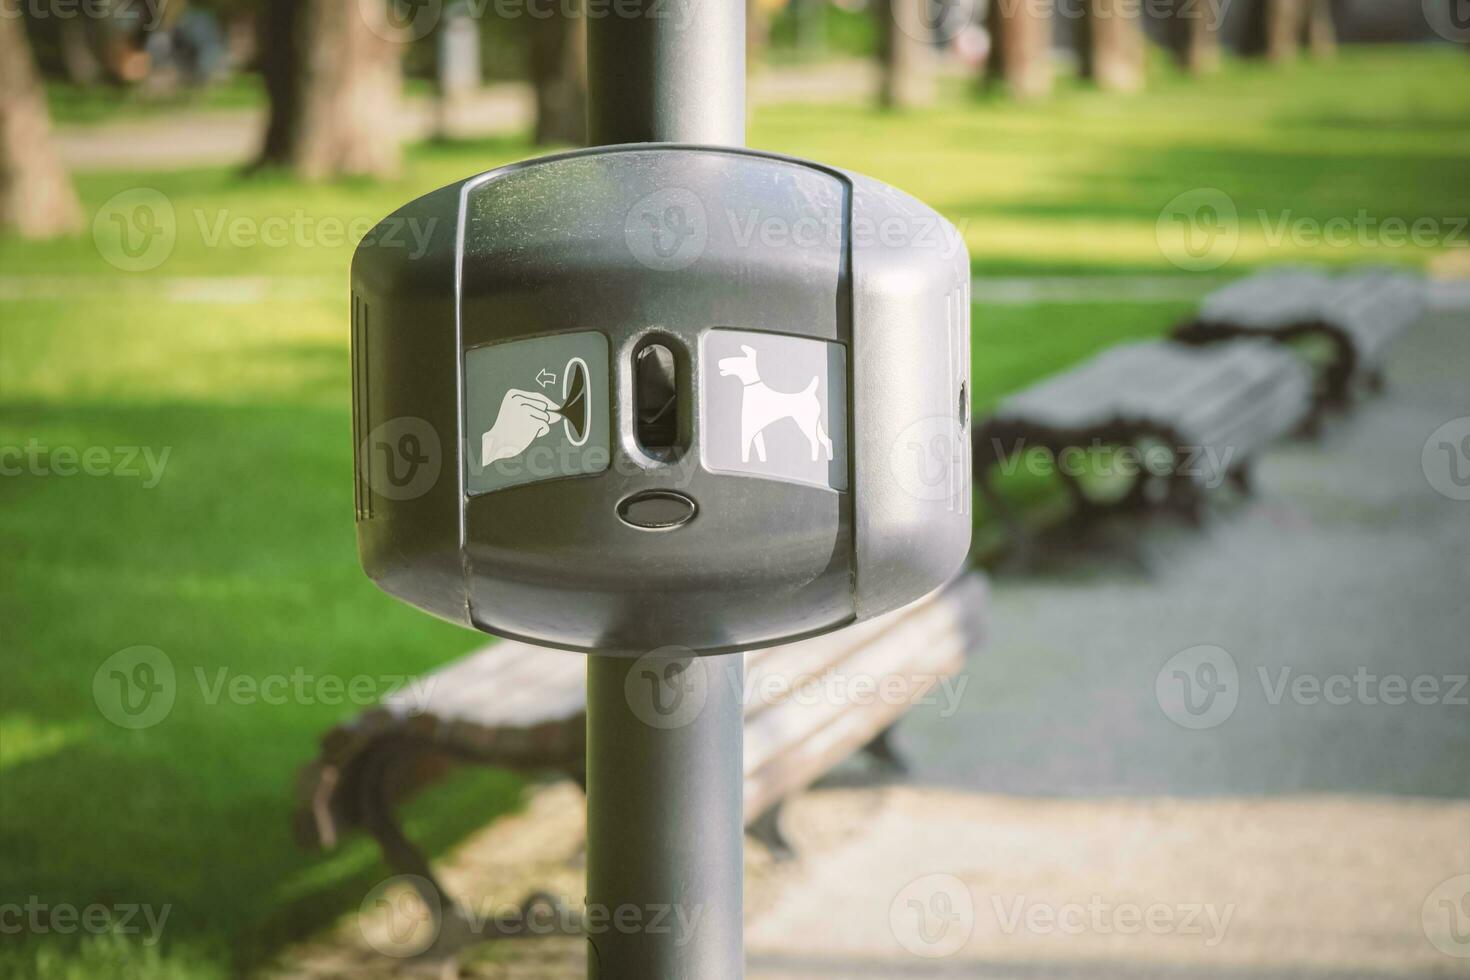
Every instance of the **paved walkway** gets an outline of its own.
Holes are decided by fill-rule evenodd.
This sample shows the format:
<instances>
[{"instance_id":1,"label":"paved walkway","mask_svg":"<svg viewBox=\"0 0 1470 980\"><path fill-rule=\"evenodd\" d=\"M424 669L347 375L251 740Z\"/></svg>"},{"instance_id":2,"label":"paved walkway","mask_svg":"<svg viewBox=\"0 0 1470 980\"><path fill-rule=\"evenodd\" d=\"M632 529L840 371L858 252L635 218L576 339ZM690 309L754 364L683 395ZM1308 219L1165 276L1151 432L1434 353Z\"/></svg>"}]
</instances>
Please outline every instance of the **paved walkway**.
<instances>
[{"instance_id":1,"label":"paved walkway","mask_svg":"<svg viewBox=\"0 0 1470 980\"><path fill-rule=\"evenodd\" d=\"M246 163L256 154L265 122L265 108L173 111L153 118L57 126L58 142L63 159L72 170L166 170L205 165ZM750 98L757 104L788 102L821 103L869 101L877 86L876 68L868 60L842 60L805 66L773 67L754 72L749 80ZM447 132L455 137L468 138L529 132L535 107L530 87L524 83L499 83L485 87L456 108L447 121ZM423 97L405 100L397 122L405 140L425 139L436 131L438 124L434 102Z\"/></svg>"}]
</instances>

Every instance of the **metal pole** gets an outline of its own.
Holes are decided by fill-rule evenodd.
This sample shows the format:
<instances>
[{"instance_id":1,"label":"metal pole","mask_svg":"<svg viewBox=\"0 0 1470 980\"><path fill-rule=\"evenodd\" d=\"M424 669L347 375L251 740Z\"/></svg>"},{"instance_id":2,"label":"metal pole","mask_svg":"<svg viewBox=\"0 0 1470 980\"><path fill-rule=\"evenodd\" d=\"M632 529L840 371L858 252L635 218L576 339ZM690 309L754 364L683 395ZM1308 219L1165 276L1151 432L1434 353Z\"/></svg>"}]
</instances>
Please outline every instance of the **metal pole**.
<instances>
[{"instance_id":1,"label":"metal pole","mask_svg":"<svg viewBox=\"0 0 1470 980\"><path fill-rule=\"evenodd\" d=\"M590 980L739 980L743 975L743 654L712 657L632 660L608 656L588 657L587 766L587 920Z\"/></svg>"},{"instance_id":2,"label":"metal pole","mask_svg":"<svg viewBox=\"0 0 1470 980\"><path fill-rule=\"evenodd\" d=\"M587 892L590 980L739 980L743 975L743 654L700 658L589 656L587 716ZM618 3L588 6L588 132L591 145L668 141L743 146L745 134L745 0L622 0Z\"/></svg>"},{"instance_id":3,"label":"metal pole","mask_svg":"<svg viewBox=\"0 0 1470 980\"><path fill-rule=\"evenodd\" d=\"M745 139L745 0L620 0L588 6L588 132L591 145L639 142L684 142L741 146Z\"/></svg>"}]
</instances>

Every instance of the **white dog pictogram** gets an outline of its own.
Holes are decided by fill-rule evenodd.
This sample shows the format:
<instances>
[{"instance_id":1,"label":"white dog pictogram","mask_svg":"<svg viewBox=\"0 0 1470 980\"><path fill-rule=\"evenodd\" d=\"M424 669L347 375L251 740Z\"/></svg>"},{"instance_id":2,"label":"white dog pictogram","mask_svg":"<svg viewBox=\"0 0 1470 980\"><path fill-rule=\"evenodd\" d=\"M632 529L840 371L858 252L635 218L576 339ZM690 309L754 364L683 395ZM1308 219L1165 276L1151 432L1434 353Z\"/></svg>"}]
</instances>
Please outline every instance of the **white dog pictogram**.
<instances>
[{"instance_id":1,"label":"white dog pictogram","mask_svg":"<svg viewBox=\"0 0 1470 980\"><path fill-rule=\"evenodd\" d=\"M778 392L766 385L760 378L756 363L756 351L749 346L741 344L743 355L723 358L718 361L720 375L737 377L744 387L741 410L741 462L749 462L752 445L759 461L766 462L766 447L762 432L774 422L788 418L794 421L810 444L812 461L817 461L821 450L829 462L833 459L833 444L820 423L821 405L816 395L819 379L815 375L803 391L794 393Z\"/></svg>"}]
</instances>

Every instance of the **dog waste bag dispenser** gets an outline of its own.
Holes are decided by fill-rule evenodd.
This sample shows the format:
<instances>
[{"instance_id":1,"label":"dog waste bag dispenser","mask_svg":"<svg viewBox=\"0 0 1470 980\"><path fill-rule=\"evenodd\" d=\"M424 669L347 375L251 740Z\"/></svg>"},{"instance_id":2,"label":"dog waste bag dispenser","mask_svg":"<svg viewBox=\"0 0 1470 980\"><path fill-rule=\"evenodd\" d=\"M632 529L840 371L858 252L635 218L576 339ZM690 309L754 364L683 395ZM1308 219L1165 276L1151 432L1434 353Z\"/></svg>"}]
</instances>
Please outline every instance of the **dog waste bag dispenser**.
<instances>
[{"instance_id":1,"label":"dog waste bag dispenser","mask_svg":"<svg viewBox=\"0 0 1470 980\"><path fill-rule=\"evenodd\" d=\"M352 264L358 541L364 569L382 588L419 608L478 630L589 654L586 725L588 974L595 978L734 980L741 976L743 650L829 631L901 606L942 585L960 566L969 547L968 258L957 231L931 210L896 189L836 169L743 149L743 4L724 0L683 0L687 21L652 15L589 18L589 131L600 147L504 167L431 193L399 210L366 237ZM671 921L693 933L594 927L593 922Z\"/></svg>"},{"instance_id":2,"label":"dog waste bag dispenser","mask_svg":"<svg viewBox=\"0 0 1470 980\"><path fill-rule=\"evenodd\" d=\"M635 656L670 644L701 654L743 650L842 627L918 599L957 572L969 544L968 375L968 257L956 230L930 209L890 186L811 163L735 148L636 144L577 152L505 167L436 191L402 208L364 241L353 266L359 541L363 567L384 590L441 617L484 631L565 649Z\"/></svg>"}]
</instances>

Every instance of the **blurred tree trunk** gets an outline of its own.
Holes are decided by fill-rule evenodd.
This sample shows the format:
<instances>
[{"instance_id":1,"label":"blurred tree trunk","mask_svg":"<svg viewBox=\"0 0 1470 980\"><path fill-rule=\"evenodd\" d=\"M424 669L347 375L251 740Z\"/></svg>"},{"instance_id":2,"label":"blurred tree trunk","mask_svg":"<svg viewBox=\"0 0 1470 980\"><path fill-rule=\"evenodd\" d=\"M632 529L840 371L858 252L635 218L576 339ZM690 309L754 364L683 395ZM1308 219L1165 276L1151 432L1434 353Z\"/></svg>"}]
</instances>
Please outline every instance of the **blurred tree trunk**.
<instances>
[{"instance_id":1,"label":"blurred tree trunk","mask_svg":"<svg viewBox=\"0 0 1470 980\"><path fill-rule=\"evenodd\" d=\"M384 177L397 174L401 161L399 106L402 84L401 58L405 44L395 39L385 6L351 0L269 0L262 22L262 64L271 111L258 165L283 165L308 181L348 175Z\"/></svg>"},{"instance_id":2,"label":"blurred tree trunk","mask_svg":"<svg viewBox=\"0 0 1470 980\"><path fill-rule=\"evenodd\" d=\"M767 5L760 0L745 0L746 8L746 56L748 71L762 66L770 43L771 19ZM739 2L739 0L722 0L722 2Z\"/></svg>"},{"instance_id":3,"label":"blurred tree trunk","mask_svg":"<svg viewBox=\"0 0 1470 980\"><path fill-rule=\"evenodd\" d=\"M1307 0L1308 6L1305 13L1304 38L1307 48L1314 58L1331 58L1335 56L1337 47L1337 36L1333 10L1331 0Z\"/></svg>"},{"instance_id":4,"label":"blurred tree trunk","mask_svg":"<svg viewBox=\"0 0 1470 980\"><path fill-rule=\"evenodd\" d=\"M62 64L69 81L79 86L88 87L98 84L102 80L103 66L94 46L95 36L93 21L85 17L75 16L60 20L58 39Z\"/></svg>"},{"instance_id":5,"label":"blurred tree trunk","mask_svg":"<svg viewBox=\"0 0 1470 980\"><path fill-rule=\"evenodd\" d=\"M985 65L987 87L1001 87L1013 98L1025 101L1043 99L1052 93L1055 77L1052 61L1053 25L1051 0L991 0L987 14L987 26L991 39L991 49Z\"/></svg>"},{"instance_id":6,"label":"blurred tree trunk","mask_svg":"<svg viewBox=\"0 0 1470 980\"><path fill-rule=\"evenodd\" d=\"M84 222L80 204L54 143L45 93L25 31L24 21L17 16L0 15L0 106L0 229L12 230L27 238L48 238L78 230Z\"/></svg>"},{"instance_id":7,"label":"blurred tree trunk","mask_svg":"<svg viewBox=\"0 0 1470 980\"><path fill-rule=\"evenodd\" d=\"M1241 48L1241 54L1256 57L1263 56L1274 64L1284 64L1295 60L1303 34L1305 10L1302 0L1255 0L1249 8Z\"/></svg>"},{"instance_id":8,"label":"blurred tree trunk","mask_svg":"<svg viewBox=\"0 0 1470 980\"><path fill-rule=\"evenodd\" d=\"M1175 0L1168 25L1168 33L1171 50L1179 66L1190 75L1200 76L1218 71L1221 63L1220 28L1226 0Z\"/></svg>"},{"instance_id":9,"label":"blurred tree trunk","mask_svg":"<svg viewBox=\"0 0 1470 980\"><path fill-rule=\"evenodd\" d=\"M927 0L876 0L873 10L878 19L881 61L880 102L885 108L902 110L927 106L934 102L936 91L933 50L929 40L929 19L926 15Z\"/></svg>"},{"instance_id":10,"label":"blurred tree trunk","mask_svg":"<svg viewBox=\"0 0 1470 980\"><path fill-rule=\"evenodd\" d=\"M480 23L467 4L455 3L445 8L436 40L435 78L436 92L434 131L436 139L449 139L454 136L457 118L462 107L471 100L482 84Z\"/></svg>"},{"instance_id":11,"label":"blurred tree trunk","mask_svg":"<svg viewBox=\"0 0 1470 980\"><path fill-rule=\"evenodd\" d=\"M532 22L529 67L536 105L534 140L537 145L583 145L586 141L586 21L582 14L580 3L550 5L551 15Z\"/></svg>"},{"instance_id":12,"label":"blurred tree trunk","mask_svg":"<svg viewBox=\"0 0 1470 980\"><path fill-rule=\"evenodd\" d=\"M1082 75L1103 90L1130 93L1143 90L1145 78L1146 41L1142 22L1143 12L1139 0L1086 0L1080 35Z\"/></svg>"}]
</instances>

